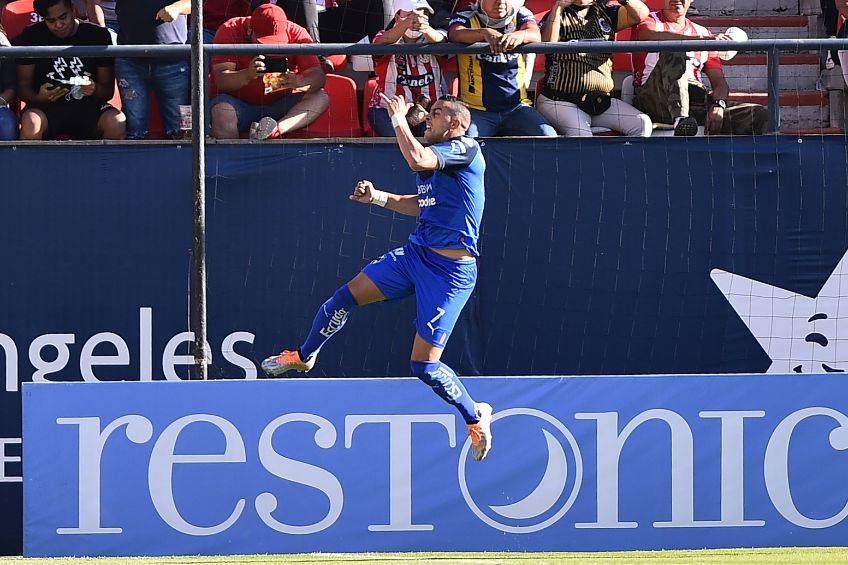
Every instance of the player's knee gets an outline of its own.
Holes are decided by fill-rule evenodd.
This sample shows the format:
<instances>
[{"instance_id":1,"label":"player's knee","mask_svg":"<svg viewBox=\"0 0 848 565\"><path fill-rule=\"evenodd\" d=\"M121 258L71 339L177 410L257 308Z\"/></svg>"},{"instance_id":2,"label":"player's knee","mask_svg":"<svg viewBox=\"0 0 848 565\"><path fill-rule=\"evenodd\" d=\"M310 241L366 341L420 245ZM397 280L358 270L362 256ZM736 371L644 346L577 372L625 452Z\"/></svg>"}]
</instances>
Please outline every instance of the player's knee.
<instances>
[{"instance_id":1,"label":"player's knee","mask_svg":"<svg viewBox=\"0 0 848 565\"><path fill-rule=\"evenodd\" d=\"M358 305L348 286L345 284L338 288L328 302L332 302L334 308L342 308L348 311Z\"/></svg>"},{"instance_id":2,"label":"player's knee","mask_svg":"<svg viewBox=\"0 0 848 565\"><path fill-rule=\"evenodd\" d=\"M432 368L431 365L438 365L437 362L418 361L412 360L410 362L410 368L413 375L423 380L423 377L427 375L428 371L432 372Z\"/></svg>"}]
</instances>

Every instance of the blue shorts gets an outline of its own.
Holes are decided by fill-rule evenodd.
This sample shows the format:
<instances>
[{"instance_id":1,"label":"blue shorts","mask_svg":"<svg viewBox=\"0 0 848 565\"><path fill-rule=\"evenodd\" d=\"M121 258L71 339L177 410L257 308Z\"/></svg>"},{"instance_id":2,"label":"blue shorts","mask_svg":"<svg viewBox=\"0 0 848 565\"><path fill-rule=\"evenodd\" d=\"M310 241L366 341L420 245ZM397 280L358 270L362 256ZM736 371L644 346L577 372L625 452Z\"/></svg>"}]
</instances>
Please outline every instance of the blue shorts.
<instances>
[{"instance_id":1,"label":"blue shorts","mask_svg":"<svg viewBox=\"0 0 848 565\"><path fill-rule=\"evenodd\" d=\"M389 252L367 265L362 271L374 283L390 302L400 300L414 293L417 301L417 316L415 324L417 332L425 341L439 348L444 348L462 309L470 297L475 285L477 276L477 263L474 259L458 260L442 256L426 247L408 242L402 247Z\"/></svg>"}]
</instances>

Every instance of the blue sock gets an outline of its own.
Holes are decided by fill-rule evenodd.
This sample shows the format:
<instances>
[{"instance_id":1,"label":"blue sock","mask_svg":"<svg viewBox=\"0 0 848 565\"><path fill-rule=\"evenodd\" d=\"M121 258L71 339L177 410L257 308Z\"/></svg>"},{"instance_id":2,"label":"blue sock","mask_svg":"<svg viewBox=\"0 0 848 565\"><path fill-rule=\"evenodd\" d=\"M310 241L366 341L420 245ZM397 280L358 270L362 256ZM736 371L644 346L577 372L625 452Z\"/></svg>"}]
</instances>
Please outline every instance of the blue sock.
<instances>
[{"instance_id":1,"label":"blue sock","mask_svg":"<svg viewBox=\"0 0 848 565\"><path fill-rule=\"evenodd\" d=\"M300 356L304 361L319 351L322 346L339 330L344 326L349 312L357 304L347 285L343 285L320 307L315 316L309 333L306 339L299 349Z\"/></svg>"},{"instance_id":2,"label":"blue sock","mask_svg":"<svg viewBox=\"0 0 848 565\"><path fill-rule=\"evenodd\" d=\"M429 362L411 361L410 365L414 375L431 387L441 398L458 409L467 424L476 423L479 419L472 399L454 371L450 367L439 361Z\"/></svg>"}]
</instances>

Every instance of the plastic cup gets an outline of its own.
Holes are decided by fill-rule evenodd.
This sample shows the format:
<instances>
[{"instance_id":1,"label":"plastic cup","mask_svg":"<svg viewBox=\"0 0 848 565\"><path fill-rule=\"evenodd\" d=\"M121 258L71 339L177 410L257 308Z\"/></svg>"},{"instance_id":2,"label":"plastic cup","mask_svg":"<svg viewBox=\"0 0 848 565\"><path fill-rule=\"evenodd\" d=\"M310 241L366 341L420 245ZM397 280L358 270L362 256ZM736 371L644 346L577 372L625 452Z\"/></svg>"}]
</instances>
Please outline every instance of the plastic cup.
<instances>
[{"instance_id":1,"label":"plastic cup","mask_svg":"<svg viewBox=\"0 0 848 565\"><path fill-rule=\"evenodd\" d=\"M191 138L192 122L192 105L179 105L179 112L180 116L179 120L181 133L181 138L186 139Z\"/></svg>"}]
</instances>

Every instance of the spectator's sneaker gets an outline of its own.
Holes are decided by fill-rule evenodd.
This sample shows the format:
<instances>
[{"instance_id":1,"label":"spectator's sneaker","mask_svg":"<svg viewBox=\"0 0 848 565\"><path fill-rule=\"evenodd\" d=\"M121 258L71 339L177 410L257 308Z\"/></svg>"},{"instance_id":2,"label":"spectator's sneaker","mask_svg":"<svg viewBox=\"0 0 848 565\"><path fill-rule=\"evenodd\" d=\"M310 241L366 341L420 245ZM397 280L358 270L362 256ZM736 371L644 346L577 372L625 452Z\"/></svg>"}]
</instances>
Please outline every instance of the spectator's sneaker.
<instances>
[{"instance_id":1,"label":"spectator's sneaker","mask_svg":"<svg viewBox=\"0 0 848 565\"><path fill-rule=\"evenodd\" d=\"M249 139L255 141L259 141L276 138L280 137L277 121L270 117L265 116L258 122L253 122L250 127L249 135Z\"/></svg>"},{"instance_id":2,"label":"spectator's sneaker","mask_svg":"<svg viewBox=\"0 0 848 565\"><path fill-rule=\"evenodd\" d=\"M285 350L278 355L272 356L264 360L261 365L264 372L270 375L274 376L282 374L288 371L293 370L305 373L313 368L317 359L317 355L313 355L305 361L302 360L297 350L291 351Z\"/></svg>"},{"instance_id":3,"label":"spectator's sneaker","mask_svg":"<svg viewBox=\"0 0 848 565\"><path fill-rule=\"evenodd\" d=\"M675 119L674 128L674 136L695 136L698 132L698 125L696 119L692 117L679 117Z\"/></svg>"},{"instance_id":4,"label":"spectator's sneaker","mask_svg":"<svg viewBox=\"0 0 848 565\"><path fill-rule=\"evenodd\" d=\"M332 73L335 69L334 63L330 60L323 56L318 56L319 61L323 71L327 74Z\"/></svg>"},{"instance_id":5,"label":"spectator's sneaker","mask_svg":"<svg viewBox=\"0 0 848 565\"><path fill-rule=\"evenodd\" d=\"M492 407L486 403L476 403L475 408L479 419L477 423L467 425L472 444L472 456L475 461L481 461L486 457L492 445L492 434L491 430L492 412Z\"/></svg>"}]
</instances>

